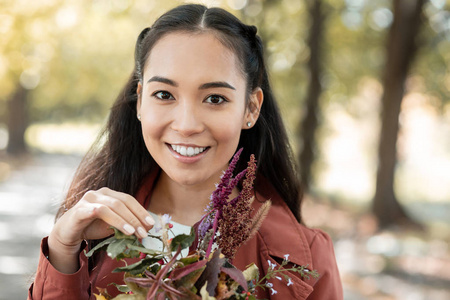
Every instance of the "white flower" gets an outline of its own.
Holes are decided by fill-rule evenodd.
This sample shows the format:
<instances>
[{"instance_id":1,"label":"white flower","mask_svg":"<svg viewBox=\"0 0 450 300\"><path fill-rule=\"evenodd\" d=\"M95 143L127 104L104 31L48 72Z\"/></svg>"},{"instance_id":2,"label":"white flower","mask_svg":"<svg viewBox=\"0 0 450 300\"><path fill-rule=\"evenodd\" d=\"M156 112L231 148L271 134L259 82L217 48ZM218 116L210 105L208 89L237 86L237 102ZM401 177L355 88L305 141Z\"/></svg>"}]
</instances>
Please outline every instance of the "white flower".
<instances>
[{"instance_id":1,"label":"white flower","mask_svg":"<svg viewBox=\"0 0 450 300\"><path fill-rule=\"evenodd\" d=\"M171 216L168 214L164 214L161 218L161 226L163 227L167 224L169 224L171 220Z\"/></svg>"},{"instance_id":2,"label":"white flower","mask_svg":"<svg viewBox=\"0 0 450 300\"><path fill-rule=\"evenodd\" d=\"M289 278L288 281L287 286L293 285L293 281L292 283L291 278Z\"/></svg>"},{"instance_id":3,"label":"white flower","mask_svg":"<svg viewBox=\"0 0 450 300\"><path fill-rule=\"evenodd\" d=\"M283 279L281 277L277 276L275 276L275 278L281 281Z\"/></svg>"},{"instance_id":4,"label":"white flower","mask_svg":"<svg viewBox=\"0 0 450 300\"><path fill-rule=\"evenodd\" d=\"M289 257L289 254L285 254L284 257L285 260L287 261Z\"/></svg>"},{"instance_id":5,"label":"white flower","mask_svg":"<svg viewBox=\"0 0 450 300\"><path fill-rule=\"evenodd\" d=\"M277 265L273 263L269 260L267 260L270 268L273 270L276 266Z\"/></svg>"},{"instance_id":6,"label":"white flower","mask_svg":"<svg viewBox=\"0 0 450 300\"><path fill-rule=\"evenodd\" d=\"M266 282L265 286L266 284L266 287L271 288L273 287L273 284L269 282Z\"/></svg>"},{"instance_id":7,"label":"white flower","mask_svg":"<svg viewBox=\"0 0 450 300\"><path fill-rule=\"evenodd\" d=\"M271 289L271 295L277 294L277 291L272 288Z\"/></svg>"},{"instance_id":8,"label":"white flower","mask_svg":"<svg viewBox=\"0 0 450 300\"><path fill-rule=\"evenodd\" d=\"M154 229L155 233L158 233L161 229L162 231L162 227L160 225L156 225L155 227L154 225Z\"/></svg>"}]
</instances>

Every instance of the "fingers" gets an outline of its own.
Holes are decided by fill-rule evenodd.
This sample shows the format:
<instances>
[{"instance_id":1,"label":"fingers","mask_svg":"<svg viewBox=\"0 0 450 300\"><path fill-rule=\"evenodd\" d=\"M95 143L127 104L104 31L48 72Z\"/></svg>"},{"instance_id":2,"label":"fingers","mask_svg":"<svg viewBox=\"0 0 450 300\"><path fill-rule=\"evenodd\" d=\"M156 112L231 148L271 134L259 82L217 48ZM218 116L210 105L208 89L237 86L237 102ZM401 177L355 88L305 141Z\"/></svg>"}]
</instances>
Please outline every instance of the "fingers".
<instances>
[{"instance_id":1,"label":"fingers","mask_svg":"<svg viewBox=\"0 0 450 300\"><path fill-rule=\"evenodd\" d=\"M83 198L91 205L87 205L92 208L92 215L88 218L93 219L98 218L110 225L115 227L125 234L129 235L134 234L138 237L143 238L147 236L147 233L155 222L146 209L141 206L133 197L126 194L114 191L107 188L103 188L97 191L89 191Z\"/></svg>"},{"instance_id":2,"label":"fingers","mask_svg":"<svg viewBox=\"0 0 450 300\"><path fill-rule=\"evenodd\" d=\"M127 206L129 210L133 211L140 221L150 227L148 229L154 226L155 221L146 209L133 197L125 193L114 191L106 188L101 189L104 194L114 198L119 199Z\"/></svg>"}]
</instances>

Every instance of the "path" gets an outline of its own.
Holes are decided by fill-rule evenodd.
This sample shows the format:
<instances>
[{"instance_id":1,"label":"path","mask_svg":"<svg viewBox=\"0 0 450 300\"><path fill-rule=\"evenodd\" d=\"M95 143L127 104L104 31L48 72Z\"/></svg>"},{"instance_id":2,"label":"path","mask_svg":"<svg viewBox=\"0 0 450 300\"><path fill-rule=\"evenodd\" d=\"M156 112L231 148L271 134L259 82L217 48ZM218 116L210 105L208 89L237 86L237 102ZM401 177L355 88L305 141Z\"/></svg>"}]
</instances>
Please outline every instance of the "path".
<instances>
[{"instance_id":1,"label":"path","mask_svg":"<svg viewBox=\"0 0 450 300\"><path fill-rule=\"evenodd\" d=\"M41 154L31 157L19 167L8 170L7 163L3 162L1 178L7 178L0 182L0 300L26 299L27 291L37 267L40 243L41 239L49 233L52 227L55 213L59 202L63 197L65 188L68 184L80 160L80 157L63 155L56 155Z\"/></svg>"}]
</instances>

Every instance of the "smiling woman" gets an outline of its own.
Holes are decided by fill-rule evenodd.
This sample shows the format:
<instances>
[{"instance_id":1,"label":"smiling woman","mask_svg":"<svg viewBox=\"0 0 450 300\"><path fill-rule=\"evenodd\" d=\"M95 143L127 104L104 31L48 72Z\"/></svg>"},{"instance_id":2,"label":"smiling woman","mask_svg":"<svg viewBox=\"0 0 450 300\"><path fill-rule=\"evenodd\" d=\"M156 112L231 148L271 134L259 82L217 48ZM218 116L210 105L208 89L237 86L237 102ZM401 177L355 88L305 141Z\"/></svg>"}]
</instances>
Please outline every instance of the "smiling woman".
<instances>
[{"instance_id":1,"label":"smiling woman","mask_svg":"<svg viewBox=\"0 0 450 300\"><path fill-rule=\"evenodd\" d=\"M166 35L157 42L149 55L143 75L143 84L138 83L137 114L141 116L142 132L146 146L152 157L162 169L158 184L151 198L150 211L162 213L168 210L173 217L183 223L187 223L199 220L208 201L212 189L238 147L241 130L248 128L247 123L255 123L258 117L263 98L260 87L250 94L252 110L248 109L250 104L246 104L246 79L238 68L239 61L232 51L224 46L213 33L206 31L193 34L183 32ZM199 207L188 215L184 214L187 207ZM182 197L189 192L193 197ZM158 190L170 192L159 193Z\"/></svg>"},{"instance_id":2,"label":"smiling woman","mask_svg":"<svg viewBox=\"0 0 450 300\"><path fill-rule=\"evenodd\" d=\"M256 199L252 207L257 208L270 199L272 203L269 213L255 236L237 250L233 264L242 270L253 261L260 271L284 267L286 253L290 254L289 261L296 266L308 266L321 274L321 278L309 281L294 273L289 274L289 285L276 280L270 283L270 291L258 288L258 297L274 299L342 299L342 289L330 238L326 233L303 226L300 217L301 194L285 129L271 90L265 66L262 43L255 26L247 26L225 10L197 5L182 5L164 14L150 27L143 30L138 38L135 54L135 69L113 107L104 133L86 156L81 164L58 214L58 219L49 237L43 240L40 261L35 281L30 290L29 299L91 299L97 288L107 289L113 296L118 292L109 286L113 283L123 284L123 276L112 272L119 263L98 254L88 261L81 251L91 249L102 240L112 234L111 225L126 234L146 238L154 223L153 215L170 214L174 222L184 228L190 228L200 220L210 200L211 195L237 149L243 148L239 162L235 165L234 176L246 169L248 161L253 153L258 161L255 184L252 194ZM239 182L231 191L230 200L238 195L243 183Z\"/></svg>"}]
</instances>

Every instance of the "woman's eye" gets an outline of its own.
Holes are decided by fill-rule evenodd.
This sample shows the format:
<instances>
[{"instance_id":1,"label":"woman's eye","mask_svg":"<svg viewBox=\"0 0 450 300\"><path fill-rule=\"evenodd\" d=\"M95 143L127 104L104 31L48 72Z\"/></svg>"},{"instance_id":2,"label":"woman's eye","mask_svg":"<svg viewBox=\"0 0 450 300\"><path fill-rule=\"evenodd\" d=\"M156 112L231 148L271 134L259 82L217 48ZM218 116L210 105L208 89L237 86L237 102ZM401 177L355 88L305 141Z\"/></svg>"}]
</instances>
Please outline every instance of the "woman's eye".
<instances>
[{"instance_id":1,"label":"woman's eye","mask_svg":"<svg viewBox=\"0 0 450 300\"><path fill-rule=\"evenodd\" d=\"M222 104L222 103L227 101L224 97L217 95L213 95L209 96L205 101L208 103L215 104Z\"/></svg>"},{"instance_id":2,"label":"woman's eye","mask_svg":"<svg viewBox=\"0 0 450 300\"><path fill-rule=\"evenodd\" d=\"M172 95L168 92L164 91L157 91L159 92L155 92L152 96L153 96L159 99L164 100L170 100L174 99Z\"/></svg>"}]
</instances>

